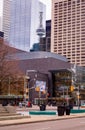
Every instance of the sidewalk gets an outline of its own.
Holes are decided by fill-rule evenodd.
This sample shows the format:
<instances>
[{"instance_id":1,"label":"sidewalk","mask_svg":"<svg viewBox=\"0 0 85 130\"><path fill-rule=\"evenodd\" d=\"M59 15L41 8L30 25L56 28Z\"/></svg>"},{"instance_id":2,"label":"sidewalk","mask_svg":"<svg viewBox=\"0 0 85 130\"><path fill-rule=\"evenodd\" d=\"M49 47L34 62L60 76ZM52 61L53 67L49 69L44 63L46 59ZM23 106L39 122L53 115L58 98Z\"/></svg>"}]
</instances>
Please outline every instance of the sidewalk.
<instances>
[{"instance_id":1,"label":"sidewalk","mask_svg":"<svg viewBox=\"0 0 85 130\"><path fill-rule=\"evenodd\" d=\"M0 121L0 127L4 126L13 125L26 124L30 123L34 123L48 121L49 121L64 120L74 118L80 118L85 117L85 113L80 113L82 114L70 114L69 116L67 115L62 116L54 115L31 115L29 118L29 116L26 118L18 119L10 120L12 119L8 120ZM33 110L38 110L39 108L35 106L31 108L21 108L23 109L17 108L17 111L23 110L22 111L24 110L25 112L25 110L28 111L28 109ZM54 107L48 107L47 110L56 110L56 108Z\"/></svg>"}]
</instances>

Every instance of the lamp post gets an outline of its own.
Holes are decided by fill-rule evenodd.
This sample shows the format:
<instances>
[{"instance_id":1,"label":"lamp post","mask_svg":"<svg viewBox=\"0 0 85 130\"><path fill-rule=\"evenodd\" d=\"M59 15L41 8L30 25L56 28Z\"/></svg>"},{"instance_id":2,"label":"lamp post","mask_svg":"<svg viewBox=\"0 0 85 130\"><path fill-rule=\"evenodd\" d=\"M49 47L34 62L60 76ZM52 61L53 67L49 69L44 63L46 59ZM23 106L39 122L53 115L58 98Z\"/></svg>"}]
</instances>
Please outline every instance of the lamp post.
<instances>
[{"instance_id":1,"label":"lamp post","mask_svg":"<svg viewBox=\"0 0 85 130\"><path fill-rule=\"evenodd\" d=\"M69 104L69 100L68 102L69 99L68 88L67 86L67 107Z\"/></svg>"},{"instance_id":2,"label":"lamp post","mask_svg":"<svg viewBox=\"0 0 85 130\"><path fill-rule=\"evenodd\" d=\"M72 75L72 84L76 82L78 79L79 77L79 82L82 82L81 81L81 75L79 74L78 76L78 73L76 63L72 69L71 67ZM79 100L80 93L80 89L79 91L80 86L79 88L80 85L78 85L77 98L78 111L80 108L80 98ZM73 73L75 77L75 81L73 78ZM80 73L80 72L79 71L79 73ZM81 83L79 83L79 84L80 84Z\"/></svg>"},{"instance_id":3,"label":"lamp post","mask_svg":"<svg viewBox=\"0 0 85 130\"><path fill-rule=\"evenodd\" d=\"M26 80L24 75L24 101L26 101Z\"/></svg>"},{"instance_id":4,"label":"lamp post","mask_svg":"<svg viewBox=\"0 0 85 130\"><path fill-rule=\"evenodd\" d=\"M11 81L10 83L11 78L9 76L9 82L8 93L9 97L10 95L10 85Z\"/></svg>"},{"instance_id":5,"label":"lamp post","mask_svg":"<svg viewBox=\"0 0 85 130\"><path fill-rule=\"evenodd\" d=\"M79 85L78 87L77 97L78 99L78 111L80 108L80 103L79 96L80 94L79 89Z\"/></svg>"}]
</instances>

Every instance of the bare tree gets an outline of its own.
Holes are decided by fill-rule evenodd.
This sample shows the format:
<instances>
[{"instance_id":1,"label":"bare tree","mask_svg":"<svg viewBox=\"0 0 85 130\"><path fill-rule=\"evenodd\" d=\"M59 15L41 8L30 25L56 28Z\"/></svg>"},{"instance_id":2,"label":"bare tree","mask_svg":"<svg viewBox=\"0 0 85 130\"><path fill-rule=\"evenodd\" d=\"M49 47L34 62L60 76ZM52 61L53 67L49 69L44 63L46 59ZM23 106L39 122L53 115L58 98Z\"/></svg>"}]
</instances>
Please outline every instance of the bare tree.
<instances>
[{"instance_id":1,"label":"bare tree","mask_svg":"<svg viewBox=\"0 0 85 130\"><path fill-rule=\"evenodd\" d=\"M12 86L13 88L13 84L15 84L14 81L15 83L14 78L15 80L18 75L22 75L22 72L19 71L18 62L11 60L10 60L9 56L10 58L11 54L15 54L16 53L16 49L13 48L6 45L6 43L2 40L0 40L0 95L5 94L7 94L9 84L11 88Z\"/></svg>"}]
</instances>

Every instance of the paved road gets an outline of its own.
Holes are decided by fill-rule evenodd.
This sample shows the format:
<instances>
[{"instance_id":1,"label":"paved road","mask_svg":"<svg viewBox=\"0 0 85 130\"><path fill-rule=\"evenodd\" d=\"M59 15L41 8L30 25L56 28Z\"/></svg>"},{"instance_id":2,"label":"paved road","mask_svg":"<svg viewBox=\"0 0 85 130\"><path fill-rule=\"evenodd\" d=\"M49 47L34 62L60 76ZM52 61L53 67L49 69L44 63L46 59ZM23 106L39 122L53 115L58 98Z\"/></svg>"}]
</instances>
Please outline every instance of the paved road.
<instances>
[{"instance_id":1,"label":"paved road","mask_svg":"<svg viewBox=\"0 0 85 130\"><path fill-rule=\"evenodd\" d=\"M45 122L37 123L28 124L20 125L8 126L0 127L0 130L85 130L85 118L77 118L73 119L63 120L58 121L60 120L54 121Z\"/></svg>"}]
</instances>

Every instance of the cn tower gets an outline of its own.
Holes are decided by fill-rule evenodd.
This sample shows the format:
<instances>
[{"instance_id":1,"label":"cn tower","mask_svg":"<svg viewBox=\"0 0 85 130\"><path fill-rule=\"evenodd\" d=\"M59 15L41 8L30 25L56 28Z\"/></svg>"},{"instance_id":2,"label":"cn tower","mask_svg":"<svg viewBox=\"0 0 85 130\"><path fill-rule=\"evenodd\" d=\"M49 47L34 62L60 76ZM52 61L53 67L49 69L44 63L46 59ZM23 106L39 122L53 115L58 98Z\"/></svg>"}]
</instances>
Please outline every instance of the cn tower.
<instances>
[{"instance_id":1,"label":"cn tower","mask_svg":"<svg viewBox=\"0 0 85 130\"><path fill-rule=\"evenodd\" d=\"M42 22L43 20L43 12L40 12L39 21L40 19L39 27L36 31L36 32L39 37L39 41L40 39L40 38L44 36L45 34L45 28L44 30Z\"/></svg>"}]
</instances>

